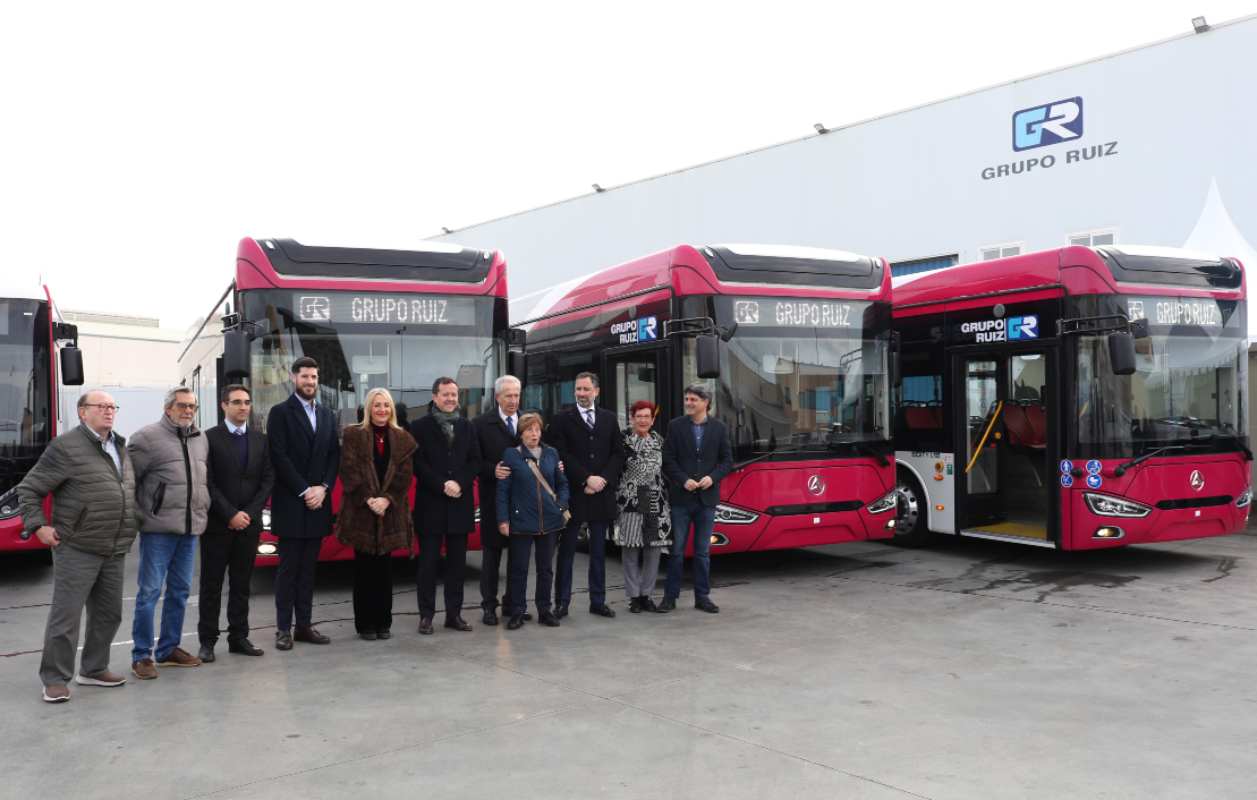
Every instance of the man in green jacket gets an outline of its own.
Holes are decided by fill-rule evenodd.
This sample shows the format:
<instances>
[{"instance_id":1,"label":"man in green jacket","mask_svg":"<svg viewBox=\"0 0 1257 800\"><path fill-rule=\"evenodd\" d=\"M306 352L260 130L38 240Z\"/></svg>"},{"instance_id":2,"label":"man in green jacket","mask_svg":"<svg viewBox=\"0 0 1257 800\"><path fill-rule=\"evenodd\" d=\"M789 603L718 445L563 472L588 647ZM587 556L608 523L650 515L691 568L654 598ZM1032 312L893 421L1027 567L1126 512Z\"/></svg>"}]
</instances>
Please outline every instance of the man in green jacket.
<instances>
[{"instance_id":1,"label":"man in green jacket","mask_svg":"<svg viewBox=\"0 0 1257 800\"><path fill-rule=\"evenodd\" d=\"M122 437L112 432L117 406L107 392L90 390L78 399L79 426L53 439L35 466L17 488L24 528L51 548L54 564L54 585L40 669L44 700L53 704L70 700L69 683L74 676L80 621L87 606L87 627L77 681L78 685L112 687L124 685L126 678L108 669L111 643L121 621L124 560L137 534L134 473ZM52 521L47 519L42 506L50 494L53 500Z\"/></svg>"}]
</instances>

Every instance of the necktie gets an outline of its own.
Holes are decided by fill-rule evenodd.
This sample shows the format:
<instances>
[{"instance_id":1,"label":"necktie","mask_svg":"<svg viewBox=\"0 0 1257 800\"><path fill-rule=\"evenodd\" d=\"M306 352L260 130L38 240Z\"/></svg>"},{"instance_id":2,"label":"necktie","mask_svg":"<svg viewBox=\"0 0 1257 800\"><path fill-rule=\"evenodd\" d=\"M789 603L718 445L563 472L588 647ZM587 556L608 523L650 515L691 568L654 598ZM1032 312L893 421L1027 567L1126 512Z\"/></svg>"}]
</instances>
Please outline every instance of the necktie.
<instances>
[{"instance_id":1,"label":"necktie","mask_svg":"<svg viewBox=\"0 0 1257 800\"><path fill-rule=\"evenodd\" d=\"M512 437L515 436L515 428L513 418L513 416L507 416L506 423L508 430Z\"/></svg>"},{"instance_id":2,"label":"necktie","mask_svg":"<svg viewBox=\"0 0 1257 800\"><path fill-rule=\"evenodd\" d=\"M241 465L242 470L247 467L248 453L248 447L247 432L240 430L233 433L233 437L236 453Z\"/></svg>"},{"instance_id":3,"label":"necktie","mask_svg":"<svg viewBox=\"0 0 1257 800\"><path fill-rule=\"evenodd\" d=\"M584 411L585 417L585 421L587 425L591 430L595 427L594 414L592 409Z\"/></svg>"}]
</instances>

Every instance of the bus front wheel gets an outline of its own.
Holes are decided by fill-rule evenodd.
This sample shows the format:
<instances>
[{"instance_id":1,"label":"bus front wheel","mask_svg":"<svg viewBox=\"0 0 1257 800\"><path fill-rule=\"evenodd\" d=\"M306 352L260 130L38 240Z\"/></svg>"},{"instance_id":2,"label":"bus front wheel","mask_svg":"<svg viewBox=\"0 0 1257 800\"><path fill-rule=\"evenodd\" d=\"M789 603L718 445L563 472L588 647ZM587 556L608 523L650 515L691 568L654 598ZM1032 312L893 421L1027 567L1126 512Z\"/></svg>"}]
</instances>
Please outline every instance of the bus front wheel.
<instances>
[{"instance_id":1,"label":"bus front wheel","mask_svg":"<svg viewBox=\"0 0 1257 800\"><path fill-rule=\"evenodd\" d=\"M931 540L932 536L927 526L927 501L924 493L915 479L910 474L900 473L897 488L898 497L896 530L889 543L906 547L918 547L928 544Z\"/></svg>"}]
</instances>

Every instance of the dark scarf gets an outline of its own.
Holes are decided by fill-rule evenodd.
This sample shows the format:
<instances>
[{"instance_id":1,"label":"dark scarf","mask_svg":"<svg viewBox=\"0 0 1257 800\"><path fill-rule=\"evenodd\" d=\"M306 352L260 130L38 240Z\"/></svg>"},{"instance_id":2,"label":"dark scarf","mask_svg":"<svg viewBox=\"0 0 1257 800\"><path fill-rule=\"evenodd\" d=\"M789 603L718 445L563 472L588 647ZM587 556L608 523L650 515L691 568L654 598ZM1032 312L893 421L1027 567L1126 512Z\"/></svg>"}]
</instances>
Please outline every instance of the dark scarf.
<instances>
[{"instance_id":1,"label":"dark scarf","mask_svg":"<svg viewBox=\"0 0 1257 800\"><path fill-rule=\"evenodd\" d=\"M447 440L447 444L452 444L454 439L454 422L459 418L457 411L448 413L442 411L433 404L430 413L439 424Z\"/></svg>"}]
</instances>

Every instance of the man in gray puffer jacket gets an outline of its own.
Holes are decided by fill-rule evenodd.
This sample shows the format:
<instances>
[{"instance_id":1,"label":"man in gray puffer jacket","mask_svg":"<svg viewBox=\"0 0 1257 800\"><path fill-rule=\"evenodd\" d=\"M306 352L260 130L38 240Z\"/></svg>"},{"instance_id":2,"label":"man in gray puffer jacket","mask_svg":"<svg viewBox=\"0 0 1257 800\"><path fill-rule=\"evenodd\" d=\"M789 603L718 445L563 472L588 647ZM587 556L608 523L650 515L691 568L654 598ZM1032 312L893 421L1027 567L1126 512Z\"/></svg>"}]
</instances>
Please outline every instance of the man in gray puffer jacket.
<instances>
[{"instance_id":1,"label":"man in gray puffer jacket","mask_svg":"<svg viewBox=\"0 0 1257 800\"><path fill-rule=\"evenodd\" d=\"M201 660L179 647L194 565L197 539L205 530L210 502L207 481L208 444L194 424L197 407L196 395L187 387L178 387L167 393L163 418L135 432L127 446L136 474L136 498L141 516L138 584L133 629L132 674L141 679L157 678L156 664L189 667L199 666ZM160 632L154 651L154 612L165 585Z\"/></svg>"},{"instance_id":2,"label":"man in gray puffer jacket","mask_svg":"<svg viewBox=\"0 0 1257 800\"><path fill-rule=\"evenodd\" d=\"M69 681L74 675L76 650L84 607L88 609L80 671L76 680L79 685L113 687L124 685L126 678L108 670L111 643L121 621L125 557L136 535L135 483L131 460L126 456L125 439L112 433L117 407L110 395L101 391L88 391L78 399L79 426L53 439L17 489L25 529L51 548L54 565L54 584L40 667L44 701L56 704L70 700ZM47 520L42 503L50 494L53 499L52 521Z\"/></svg>"}]
</instances>

